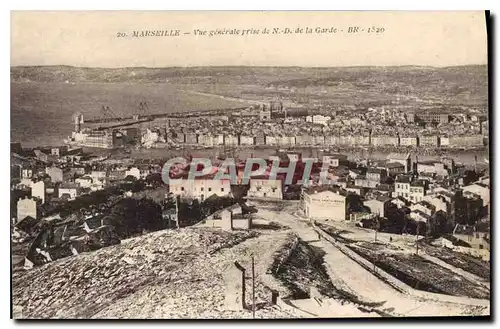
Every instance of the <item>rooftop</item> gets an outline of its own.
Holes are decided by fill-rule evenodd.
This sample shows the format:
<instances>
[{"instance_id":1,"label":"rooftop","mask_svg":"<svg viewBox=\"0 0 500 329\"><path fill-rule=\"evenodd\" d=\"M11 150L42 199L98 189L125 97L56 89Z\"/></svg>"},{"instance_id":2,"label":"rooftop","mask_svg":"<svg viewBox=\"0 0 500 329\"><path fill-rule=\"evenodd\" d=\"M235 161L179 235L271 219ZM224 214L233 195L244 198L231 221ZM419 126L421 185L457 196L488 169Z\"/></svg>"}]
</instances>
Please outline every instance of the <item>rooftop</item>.
<instances>
[{"instance_id":1,"label":"rooftop","mask_svg":"<svg viewBox=\"0 0 500 329\"><path fill-rule=\"evenodd\" d=\"M410 153L404 153L406 154L398 153L390 153L387 157L387 159L392 160L408 160L410 157Z\"/></svg>"},{"instance_id":2,"label":"rooftop","mask_svg":"<svg viewBox=\"0 0 500 329\"><path fill-rule=\"evenodd\" d=\"M344 196L344 197L348 195L348 192L340 188L338 188L326 185L321 185L323 186L317 186L311 187L305 190L304 193L311 195L327 191L330 191L337 194Z\"/></svg>"}]
</instances>

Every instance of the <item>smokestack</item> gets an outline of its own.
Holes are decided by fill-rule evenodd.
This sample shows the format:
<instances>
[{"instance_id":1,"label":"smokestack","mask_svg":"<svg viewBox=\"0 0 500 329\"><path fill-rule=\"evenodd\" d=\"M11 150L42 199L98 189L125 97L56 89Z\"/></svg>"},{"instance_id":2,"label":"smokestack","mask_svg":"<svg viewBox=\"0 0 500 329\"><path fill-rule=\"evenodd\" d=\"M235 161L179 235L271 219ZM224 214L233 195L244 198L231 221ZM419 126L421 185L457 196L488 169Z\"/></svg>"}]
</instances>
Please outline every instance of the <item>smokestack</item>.
<instances>
[{"instance_id":1,"label":"smokestack","mask_svg":"<svg viewBox=\"0 0 500 329\"><path fill-rule=\"evenodd\" d=\"M74 131L77 132L77 133L81 131L81 121L84 121L82 120L81 119L82 115L77 115L76 117L75 115L74 122Z\"/></svg>"}]
</instances>

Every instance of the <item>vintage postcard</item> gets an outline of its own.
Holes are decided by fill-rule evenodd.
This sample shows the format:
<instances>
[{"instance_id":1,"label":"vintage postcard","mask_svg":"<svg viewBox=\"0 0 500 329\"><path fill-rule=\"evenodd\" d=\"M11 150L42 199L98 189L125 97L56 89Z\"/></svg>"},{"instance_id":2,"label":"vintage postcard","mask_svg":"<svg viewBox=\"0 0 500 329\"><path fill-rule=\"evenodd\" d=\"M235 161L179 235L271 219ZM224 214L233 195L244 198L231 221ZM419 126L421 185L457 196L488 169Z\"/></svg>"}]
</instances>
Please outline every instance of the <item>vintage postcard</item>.
<instances>
[{"instance_id":1,"label":"vintage postcard","mask_svg":"<svg viewBox=\"0 0 500 329\"><path fill-rule=\"evenodd\" d=\"M397 12L267 11L12 11L11 16L11 196L12 318L20 319L248 319L467 317L490 318L490 197L488 65L488 11Z\"/></svg>"}]
</instances>

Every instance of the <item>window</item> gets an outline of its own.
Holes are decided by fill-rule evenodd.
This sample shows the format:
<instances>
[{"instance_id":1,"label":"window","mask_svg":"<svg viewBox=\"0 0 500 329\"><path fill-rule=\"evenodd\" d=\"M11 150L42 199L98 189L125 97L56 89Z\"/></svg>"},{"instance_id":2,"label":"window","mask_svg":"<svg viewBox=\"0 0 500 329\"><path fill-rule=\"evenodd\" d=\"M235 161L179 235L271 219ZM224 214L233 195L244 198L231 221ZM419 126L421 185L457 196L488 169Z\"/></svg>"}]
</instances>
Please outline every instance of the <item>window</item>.
<instances>
[{"instance_id":1,"label":"window","mask_svg":"<svg viewBox=\"0 0 500 329\"><path fill-rule=\"evenodd\" d=\"M224 192L224 188L221 188L221 192Z\"/></svg>"},{"instance_id":2,"label":"window","mask_svg":"<svg viewBox=\"0 0 500 329\"><path fill-rule=\"evenodd\" d=\"M204 191L204 187L202 187L199 189L203 192Z\"/></svg>"},{"instance_id":3,"label":"window","mask_svg":"<svg viewBox=\"0 0 500 329\"><path fill-rule=\"evenodd\" d=\"M184 187L181 187L181 191L184 191Z\"/></svg>"},{"instance_id":4,"label":"window","mask_svg":"<svg viewBox=\"0 0 500 329\"><path fill-rule=\"evenodd\" d=\"M211 192L212 190L211 186L210 188L209 186L208 191Z\"/></svg>"}]
</instances>

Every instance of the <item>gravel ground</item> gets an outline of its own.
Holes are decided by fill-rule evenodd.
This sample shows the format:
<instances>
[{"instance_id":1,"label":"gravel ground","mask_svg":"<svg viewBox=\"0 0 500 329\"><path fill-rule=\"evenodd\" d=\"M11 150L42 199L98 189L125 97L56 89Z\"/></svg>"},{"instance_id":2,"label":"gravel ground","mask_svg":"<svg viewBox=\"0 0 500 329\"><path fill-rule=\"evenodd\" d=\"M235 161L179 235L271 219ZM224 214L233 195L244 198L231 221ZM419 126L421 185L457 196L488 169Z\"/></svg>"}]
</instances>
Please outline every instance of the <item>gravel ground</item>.
<instances>
[{"instance_id":1,"label":"gravel ground","mask_svg":"<svg viewBox=\"0 0 500 329\"><path fill-rule=\"evenodd\" d=\"M287 288L282 286L268 272L274 260L274 255L290 237L290 232L271 230L225 232L221 230L206 228L187 228L182 230L157 232L124 241L119 245L57 261L32 270L19 272L13 278L13 303L18 317L27 318L251 318L251 311L229 311L224 304L225 292L224 272L237 260L249 271L252 255L255 255L256 285L256 318L287 318L300 316L271 305L271 287L283 295L289 294ZM247 305L251 305L251 279L247 278Z\"/></svg>"}]
</instances>

